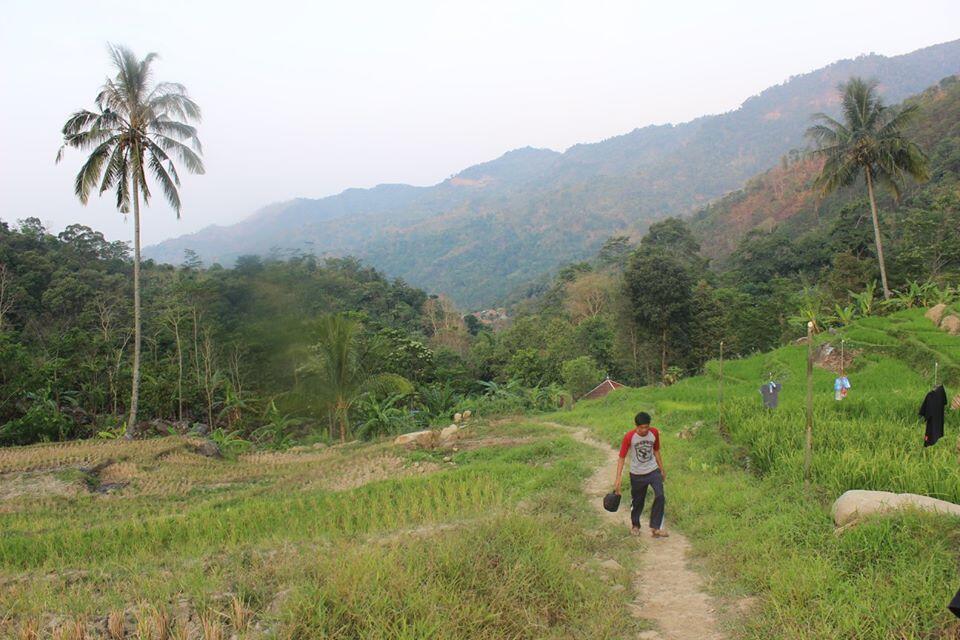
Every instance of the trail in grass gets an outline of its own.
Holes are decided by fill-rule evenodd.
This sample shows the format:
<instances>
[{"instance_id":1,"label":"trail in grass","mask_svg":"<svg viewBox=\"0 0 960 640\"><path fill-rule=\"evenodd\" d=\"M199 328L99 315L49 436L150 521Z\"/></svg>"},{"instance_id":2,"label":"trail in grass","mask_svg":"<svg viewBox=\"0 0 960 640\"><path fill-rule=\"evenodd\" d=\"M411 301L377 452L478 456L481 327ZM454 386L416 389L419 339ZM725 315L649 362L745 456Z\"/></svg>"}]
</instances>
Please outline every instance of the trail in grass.
<instances>
[{"instance_id":1,"label":"trail in grass","mask_svg":"<svg viewBox=\"0 0 960 640\"><path fill-rule=\"evenodd\" d=\"M644 525L644 539L636 553L641 555L642 567L634 577L634 589L638 596L631 606L631 614L654 623L657 629L641 632L638 637L647 640L722 640L725 636L720 631L715 613L717 604L704 591L702 577L687 566L690 544L680 532L671 529L669 539L651 539L649 529ZM602 451L606 458L584 485L584 490L593 506L605 520L624 526L624 536L628 530L623 507L619 513L609 513L602 508L601 498L610 490L617 460L617 452L596 438L586 428L574 428L551 422L543 422L548 426L563 430L578 441ZM628 513L629 491L624 491L624 505Z\"/></svg>"}]
</instances>

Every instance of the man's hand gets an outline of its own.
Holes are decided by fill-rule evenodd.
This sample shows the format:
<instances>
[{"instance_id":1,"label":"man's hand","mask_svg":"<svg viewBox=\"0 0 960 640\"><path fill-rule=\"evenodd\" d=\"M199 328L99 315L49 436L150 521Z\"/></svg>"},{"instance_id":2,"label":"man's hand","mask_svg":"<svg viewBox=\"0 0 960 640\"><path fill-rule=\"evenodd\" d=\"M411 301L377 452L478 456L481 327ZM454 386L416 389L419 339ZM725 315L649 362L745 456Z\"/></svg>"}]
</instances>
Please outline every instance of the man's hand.
<instances>
[{"instance_id":1,"label":"man's hand","mask_svg":"<svg viewBox=\"0 0 960 640\"><path fill-rule=\"evenodd\" d=\"M666 473L665 469L661 469L661 475L663 480L665 481L667 477L667 471Z\"/></svg>"},{"instance_id":2,"label":"man's hand","mask_svg":"<svg viewBox=\"0 0 960 640\"><path fill-rule=\"evenodd\" d=\"M616 495L621 495L621 488L620 484L618 484L614 486L613 491Z\"/></svg>"}]
</instances>

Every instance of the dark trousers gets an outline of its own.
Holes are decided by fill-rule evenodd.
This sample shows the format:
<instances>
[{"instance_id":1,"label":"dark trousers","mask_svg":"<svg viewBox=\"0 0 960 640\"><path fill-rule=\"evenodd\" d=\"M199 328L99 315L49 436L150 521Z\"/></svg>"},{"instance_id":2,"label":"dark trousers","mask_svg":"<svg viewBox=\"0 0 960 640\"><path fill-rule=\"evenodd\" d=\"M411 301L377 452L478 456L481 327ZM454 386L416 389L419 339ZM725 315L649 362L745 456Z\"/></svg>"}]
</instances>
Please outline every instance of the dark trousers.
<instances>
[{"instance_id":1,"label":"dark trousers","mask_svg":"<svg viewBox=\"0 0 960 640\"><path fill-rule=\"evenodd\" d=\"M640 517L643 510L648 487L652 487L654 492L654 500L650 515L650 526L653 530L663 528L665 500L662 475L659 469L648 474L638 475L630 473L631 496L632 500L631 517L631 522L634 527L640 527Z\"/></svg>"}]
</instances>

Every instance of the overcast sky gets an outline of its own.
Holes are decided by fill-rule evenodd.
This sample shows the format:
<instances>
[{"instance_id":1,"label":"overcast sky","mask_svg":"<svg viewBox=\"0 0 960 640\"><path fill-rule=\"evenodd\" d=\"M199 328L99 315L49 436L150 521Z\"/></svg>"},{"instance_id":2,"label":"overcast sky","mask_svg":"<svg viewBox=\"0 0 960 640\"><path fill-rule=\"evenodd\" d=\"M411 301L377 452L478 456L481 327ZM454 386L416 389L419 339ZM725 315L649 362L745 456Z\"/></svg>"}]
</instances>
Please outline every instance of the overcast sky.
<instances>
[{"instance_id":1,"label":"overcast sky","mask_svg":"<svg viewBox=\"0 0 960 640\"><path fill-rule=\"evenodd\" d=\"M578 142L596 141L652 123L681 122L700 115L728 111L766 87L840 59L872 51L891 56L960 37L960 1L916 0L892 12L875 0L807 0L803 3L758 1L540 0L329 2L153 1L0 0L0 220L38 216L55 232L76 221L101 229L111 239L130 240L133 225L113 208L109 197L82 207L72 194L72 181L82 159L77 151L55 166L62 123L74 109L88 108L110 69L105 42L124 43L140 55L158 51L157 79L183 82L205 111L200 131L208 174L185 180L181 221L157 198L144 218L145 243L244 218L262 205L298 196L318 197L386 182L431 185L470 165L526 145L562 150Z\"/></svg>"}]
</instances>

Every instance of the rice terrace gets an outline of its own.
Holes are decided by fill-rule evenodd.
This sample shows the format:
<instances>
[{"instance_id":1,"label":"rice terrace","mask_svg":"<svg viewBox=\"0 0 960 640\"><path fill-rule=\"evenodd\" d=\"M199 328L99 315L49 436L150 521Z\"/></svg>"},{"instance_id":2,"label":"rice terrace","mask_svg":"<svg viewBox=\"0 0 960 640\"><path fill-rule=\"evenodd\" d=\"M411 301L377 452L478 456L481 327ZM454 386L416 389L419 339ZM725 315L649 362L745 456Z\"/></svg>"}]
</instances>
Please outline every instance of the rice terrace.
<instances>
[{"instance_id":1,"label":"rice terrace","mask_svg":"<svg viewBox=\"0 0 960 640\"><path fill-rule=\"evenodd\" d=\"M17 97L0 104L4 162L0 171L0 639L23 640L627 640L960 640L960 39L960 6L946 0L921 0L894 13L874 3L651 3L406 2L153 5L51 2L5 4L0 28L3 82Z\"/></svg>"}]
</instances>

